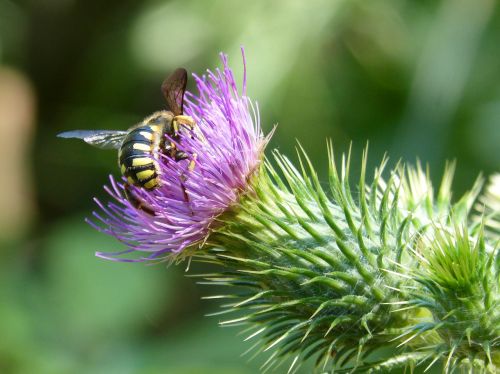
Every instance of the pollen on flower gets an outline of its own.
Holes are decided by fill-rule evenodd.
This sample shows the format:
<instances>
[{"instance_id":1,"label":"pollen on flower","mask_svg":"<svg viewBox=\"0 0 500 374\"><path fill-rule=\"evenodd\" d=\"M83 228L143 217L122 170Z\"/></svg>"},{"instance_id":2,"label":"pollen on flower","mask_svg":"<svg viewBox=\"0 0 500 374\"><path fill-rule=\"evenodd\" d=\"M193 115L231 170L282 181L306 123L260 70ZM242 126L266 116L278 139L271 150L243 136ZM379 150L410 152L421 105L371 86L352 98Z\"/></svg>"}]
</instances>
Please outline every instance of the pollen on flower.
<instances>
[{"instance_id":1,"label":"pollen on flower","mask_svg":"<svg viewBox=\"0 0 500 374\"><path fill-rule=\"evenodd\" d=\"M128 249L122 252L98 252L96 256L121 261L163 260L172 254L178 254L187 248L205 242L218 216L237 203L242 193L250 189L251 176L258 170L268 138L264 136L261 129L258 108L246 95L246 73L239 91L225 54L221 54L222 68L201 76L194 75L198 93L186 92L184 100L184 114L193 118L197 125L194 130L183 130L179 139L166 139L166 144L175 143L177 149L187 155L186 159L176 161L166 153L158 155L160 178L160 186L151 191L130 185L127 199L124 183L110 176L110 186L104 187L113 199L105 204L97 200L100 211L93 213L96 220L88 221L93 227L116 238L127 245ZM242 49L244 73L245 61Z\"/></svg>"}]
</instances>

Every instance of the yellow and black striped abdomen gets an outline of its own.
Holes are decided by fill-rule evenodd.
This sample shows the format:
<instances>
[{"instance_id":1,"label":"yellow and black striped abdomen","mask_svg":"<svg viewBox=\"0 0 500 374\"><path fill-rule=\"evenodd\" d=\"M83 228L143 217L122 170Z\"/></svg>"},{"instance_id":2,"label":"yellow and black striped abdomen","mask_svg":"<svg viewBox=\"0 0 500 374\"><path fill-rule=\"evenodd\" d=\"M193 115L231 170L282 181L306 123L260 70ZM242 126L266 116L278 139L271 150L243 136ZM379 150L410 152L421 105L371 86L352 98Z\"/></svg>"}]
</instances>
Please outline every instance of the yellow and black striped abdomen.
<instances>
[{"instance_id":1,"label":"yellow and black striped abdomen","mask_svg":"<svg viewBox=\"0 0 500 374\"><path fill-rule=\"evenodd\" d=\"M159 165L155 158L155 154L158 150L162 130L160 125L144 125L131 130L124 139L119 152L119 162L122 174L127 178L128 183L151 190L159 186Z\"/></svg>"}]
</instances>

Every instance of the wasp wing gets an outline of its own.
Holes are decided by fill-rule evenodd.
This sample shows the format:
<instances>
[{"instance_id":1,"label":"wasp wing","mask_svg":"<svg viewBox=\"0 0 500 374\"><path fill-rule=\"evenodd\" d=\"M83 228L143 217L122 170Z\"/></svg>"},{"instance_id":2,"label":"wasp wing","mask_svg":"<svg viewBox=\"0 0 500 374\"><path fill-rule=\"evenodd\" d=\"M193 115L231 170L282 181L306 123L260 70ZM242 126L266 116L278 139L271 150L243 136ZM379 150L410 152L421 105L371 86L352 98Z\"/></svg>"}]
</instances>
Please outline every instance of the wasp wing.
<instances>
[{"instance_id":1,"label":"wasp wing","mask_svg":"<svg viewBox=\"0 0 500 374\"><path fill-rule=\"evenodd\" d=\"M84 140L87 143L102 149L119 149L121 145L123 140L128 132L124 131L100 130L75 130L73 131L69 131L58 134L57 136L61 138L75 138Z\"/></svg>"},{"instance_id":2,"label":"wasp wing","mask_svg":"<svg viewBox=\"0 0 500 374\"><path fill-rule=\"evenodd\" d=\"M187 82L187 71L183 68L178 68L164 81L161 88L166 101L170 111L175 115L183 115L183 99L186 88Z\"/></svg>"}]
</instances>

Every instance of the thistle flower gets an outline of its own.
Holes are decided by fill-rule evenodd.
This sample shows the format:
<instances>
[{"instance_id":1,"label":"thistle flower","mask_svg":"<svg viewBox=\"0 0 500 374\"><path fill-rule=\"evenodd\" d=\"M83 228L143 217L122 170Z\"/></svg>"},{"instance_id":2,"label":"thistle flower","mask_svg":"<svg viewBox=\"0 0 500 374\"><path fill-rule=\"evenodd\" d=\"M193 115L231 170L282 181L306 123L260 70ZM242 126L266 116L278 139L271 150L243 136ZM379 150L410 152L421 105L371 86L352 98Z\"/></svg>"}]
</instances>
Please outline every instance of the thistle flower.
<instances>
[{"instance_id":1,"label":"thistle flower","mask_svg":"<svg viewBox=\"0 0 500 374\"><path fill-rule=\"evenodd\" d=\"M229 287L229 292L206 297L229 300L216 315L235 314L221 325L247 325L247 340L256 340L249 350L258 353L272 352L262 366L266 371L289 361L289 372L295 372L301 364L311 358L315 359L318 372L384 372L398 368L431 367L439 363L445 372L463 370L480 373L495 373L500 366L500 343L499 178L495 176L481 197L482 180L478 179L469 191L456 201L451 199L454 164L447 165L440 187L436 190L421 166L414 167L398 164L389 171L385 158L369 180L366 151L363 156L357 189L350 186L350 154L342 157L340 165L335 161L332 145L328 147L329 174L327 183L320 183L316 171L302 149L299 153L299 169L285 155L275 152L273 162L264 159L263 150L267 141L260 129L258 112L245 95L245 82L239 95L226 59L223 55L224 70L196 79L199 95L187 95L187 113L199 124L201 135L185 136L178 146L187 153L197 155L196 169L189 171L188 160L176 163L167 158L162 160L162 187L152 192L134 189L135 194L156 213L151 215L135 208L124 198L121 185L113 180L109 192L118 201L100 205L106 216L96 215L103 224L100 229L126 243L130 248L127 252L145 253L138 261L188 253L198 260L220 265L221 272L197 275L207 284ZM187 251L198 244L204 244L203 250Z\"/></svg>"},{"instance_id":2,"label":"thistle flower","mask_svg":"<svg viewBox=\"0 0 500 374\"><path fill-rule=\"evenodd\" d=\"M240 196L250 189L252 178L258 170L267 139L263 135L257 106L246 95L246 73L244 77L241 93L239 92L226 56L221 54L223 70L208 71L206 76L194 76L199 94L186 93L185 104L185 114L190 116L197 122L197 130L191 134L184 132L177 147L195 160L194 170L188 168L190 160L175 162L167 156L160 156L161 186L151 192L131 186L133 196L141 201L153 215L136 208L125 196L123 184L111 177L111 187L104 187L115 200L106 204L96 201L104 214L93 212L101 224L90 223L99 230L115 237L130 248L126 251L118 253L97 252L97 256L122 261L140 261L166 258L171 254L178 254L187 248L203 243L215 225L217 217L238 202ZM124 259L123 255L133 252L137 256ZM245 62L242 49L244 70Z\"/></svg>"}]
</instances>

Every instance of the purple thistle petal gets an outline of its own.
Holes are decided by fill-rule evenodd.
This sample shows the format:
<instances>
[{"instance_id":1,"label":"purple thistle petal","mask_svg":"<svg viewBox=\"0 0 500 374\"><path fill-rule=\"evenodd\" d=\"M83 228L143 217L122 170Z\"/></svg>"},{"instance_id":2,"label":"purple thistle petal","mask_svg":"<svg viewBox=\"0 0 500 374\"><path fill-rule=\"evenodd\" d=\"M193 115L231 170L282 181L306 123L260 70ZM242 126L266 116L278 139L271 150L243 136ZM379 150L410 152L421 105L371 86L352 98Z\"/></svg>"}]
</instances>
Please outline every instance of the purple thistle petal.
<instances>
[{"instance_id":1,"label":"purple thistle petal","mask_svg":"<svg viewBox=\"0 0 500 374\"><path fill-rule=\"evenodd\" d=\"M199 127L193 132L183 129L180 142L166 137L188 155L197 154L194 171L188 169L190 159L177 162L162 154L159 158L161 186L151 191L132 186L130 192L156 214L152 215L136 208L125 198L123 185L110 176L110 185L104 188L113 199L105 205L95 200L102 214L94 212L94 218L101 223L89 222L95 229L113 236L128 246L127 250L113 253L97 252L98 257L116 261L135 262L150 260L162 260L187 248L203 244L214 226L218 224L217 217L238 203L240 195L251 188L249 184L250 176L258 170L265 146L270 138L263 135L260 124L260 118L257 104L252 103L246 95L246 62L242 48L244 73L243 84L240 95L226 55L221 54L222 70L209 71L203 76L193 75L199 94L186 92L184 103L186 115L191 116Z\"/></svg>"}]
</instances>

